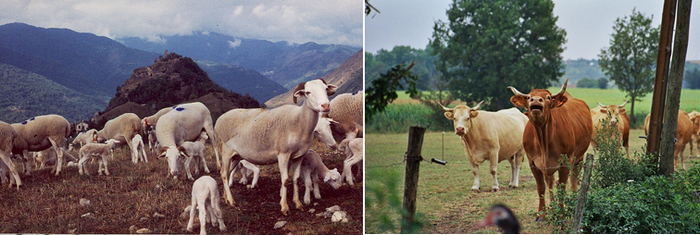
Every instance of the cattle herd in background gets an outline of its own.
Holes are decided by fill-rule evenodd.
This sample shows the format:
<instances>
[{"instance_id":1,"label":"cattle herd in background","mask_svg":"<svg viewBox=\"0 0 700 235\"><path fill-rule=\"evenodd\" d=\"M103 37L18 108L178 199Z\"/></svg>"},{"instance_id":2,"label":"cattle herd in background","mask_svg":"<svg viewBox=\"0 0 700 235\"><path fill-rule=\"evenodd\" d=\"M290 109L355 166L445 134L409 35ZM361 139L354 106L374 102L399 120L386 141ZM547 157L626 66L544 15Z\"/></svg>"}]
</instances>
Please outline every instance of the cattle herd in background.
<instances>
[{"instance_id":1,"label":"cattle herd in background","mask_svg":"<svg viewBox=\"0 0 700 235\"><path fill-rule=\"evenodd\" d=\"M170 176L177 178L184 163L184 173L189 180L194 180L189 165L194 162L196 176L201 166L208 175L210 171L206 164L206 158L214 158L220 171L226 203L235 206L230 188L234 171L241 171L241 183L247 184L251 172L254 176L251 188L255 186L260 170L256 165L278 164L281 181L281 210L285 215L290 211L287 204L285 184L291 173L294 184L293 201L297 209L302 207L296 183L301 176L306 187L303 203L310 204L310 190L314 191L315 198L320 199L318 184L319 178L337 189L346 180L349 184L353 184L352 166L363 160L363 93L341 94L332 100L328 98L337 87L318 79L298 84L293 94L293 100L302 99L302 105L286 105L271 109L233 109L224 114L214 123L207 107L198 102L182 104L162 109L153 115L142 119L132 113L125 113L107 122L102 130L88 129L84 123L78 124L75 129L81 132L69 143L67 139L71 133L71 124L64 118L58 115L38 116L17 124L0 123L0 174L3 184L14 185L19 189L22 184L18 164L23 165L23 175L30 175L34 160L43 167L47 162L55 161L52 172L59 176L65 159L68 165L77 165L80 173L90 175L85 164L91 158L98 160L98 174L109 175L108 163L113 157L115 145L127 145L132 162L148 161L148 152L157 154L158 158L166 158ZM205 217L215 226L218 221L221 232L225 230L219 206L219 192L214 179L204 175L193 184L192 207L187 230L193 230L193 217L198 208L203 234ZM333 150L339 149L347 154L342 174L336 169L328 169L318 154L310 148L315 136ZM338 147L331 131L331 126L341 131L344 138ZM204 156L205 144L208 140L214 149L214 156ZM77 159L69 152L77 150L79 154ZM12 155L18 156L15 161Z\"/></svg>"},{"instance_id":2,"label":"cattle herd in background","mask_svg":"<svg viewBox=\"0 0 700 235\"><path fill-rule=\"evenodd\" d=\"M524 114L514 108L491 112L478 110L483 101L472 108L461 104L453 108L442 107L446 118L453 121L455 132L461 139L474 176L472 191L478 192L480 188L479 175L479 166L488 159L493 180L492 191L499 191L499 185L497 179L497 163L507 159L511 166L511 179L508 187L518 187L518 179L524 152L535 179L539 201L537 221L544 219L545 213L545 188L553 197L551 189L554 185L554 173L558 172L558 183L565 187L568 179L574 191L578 185L578 177L584 155L591 144L595 149L599 146L594 140L597 131L606 128L618 128L618 136L614 137L626 150L626 154L629 158L629 119L624 108L626 101L619 105L612 104L606 105L600 103L591 110L585 102L570 95L567 91L568 78L556 94L543 89L532 89L529 94L522 93L513 87L508 87L514 94L510 100L515 106L527 109ZM694 142L700 155L700 114L696 111L688 113L681 110L678 115L677 138L674 155L674 166L684 169L683 151L689 142L692 156ZM561 155L567 156L568 163L560 163ZM648 130L649 117L648 115L643 129ZM675 163L680 156L680 167ZM574 166L570 171L568 165Z\"/></svg>"}]
</instances>

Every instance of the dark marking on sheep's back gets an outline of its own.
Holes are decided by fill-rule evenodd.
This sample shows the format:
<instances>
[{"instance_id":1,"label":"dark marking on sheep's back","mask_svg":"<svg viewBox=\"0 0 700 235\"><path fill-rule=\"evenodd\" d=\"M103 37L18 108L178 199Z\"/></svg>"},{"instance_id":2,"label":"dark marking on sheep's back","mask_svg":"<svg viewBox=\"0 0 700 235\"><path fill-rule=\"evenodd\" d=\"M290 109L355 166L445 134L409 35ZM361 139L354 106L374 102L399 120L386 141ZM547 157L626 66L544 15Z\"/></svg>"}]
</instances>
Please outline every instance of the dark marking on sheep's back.
<instances>
[{"instance_id":1,"label":"dark marking on sheep's back","mask_svg":"<svg viewBox=\"0 0 700 235\"><path fill-rule=\"evenodd\" d=\"M356 91L351 94L354 95L355 95L359 93L359 91Z\"/></svg>"},{"instance_id":2,"label":"dark marking on sheep's back","mask_svg":"<svg viewBox=\"0 0 700 235\"><path fill-rule=\"evenodd\" d=\"M24 121L20 123L23 125L26 125L28 121Z\"/></svg>"},{"instance_id":3,"label":"dark marking on sheep's back","mask_svg":"<svg viewBox=\"0 0 700 235\"><path fill-rule=\"evenodd\" d=\"M172 107L172 109L176 109L177 107L177 105L176 105Z\"/></svg>"},{"instance_id":4,"label":"dark marking on sheep's back","mask_svg":"<svg viewBox=\"0 0 700 235\"><path fill-rule=\"evenodd\" d=\"M35 117L33 117L28 120L31 121L35 120Z\"/></svg>"},{"instance_id":5,"label":"dark marking on sheep's back","mask_svg":"<svg viewBox=\"0 0 700 235\"><path fill-rule=\"evenodd\" d=\"M181 111L185 110L185 108L179 107L174 109L177 111Z\"/></svg>"}]
</instances>

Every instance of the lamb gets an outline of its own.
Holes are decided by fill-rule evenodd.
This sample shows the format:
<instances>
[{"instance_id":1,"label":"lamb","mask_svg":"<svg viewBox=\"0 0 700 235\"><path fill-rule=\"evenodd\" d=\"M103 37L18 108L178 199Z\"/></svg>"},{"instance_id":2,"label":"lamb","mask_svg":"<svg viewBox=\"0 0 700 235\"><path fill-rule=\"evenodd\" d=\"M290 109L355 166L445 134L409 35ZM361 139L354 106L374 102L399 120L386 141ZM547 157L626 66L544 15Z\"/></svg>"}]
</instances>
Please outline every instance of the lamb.
<instances>
[{"instance_id":1,"label":"lamb","mask_svg":"<svg viewBox=\"0 0 700 235\"><path fill-rule=\"evenodd\" d=\"M70 144L69 146L69 150L73 150L73 147L77 144L81 145L79 146L84 146L84 145L89 143L96 142L96 136L97 130L95 129L91 129L86 131L80 132Z\"/></svg>"},{"instance_id":2,"label":"lamb","mask_svg":"<svg viewBox=\"0 0 700 235\"><path fill-rule=\"evenodd\" d=\"M334 189L338 189L342 184L341 175L336 168L329 170L323 163L319 154L312 150L309 150L303 158L301 168L301 176L303 177L305 186L305 191L303 199L305 204L310 204L310 192L313 186L314 197L317 199L321 199L321 197L318 186L319 176L323 178L323 181L331 185ZM295 178L294 182L296 182Z\"/></svg>"},{"instance_id":3,"label":"lamb","mask_svg":"<svg viewBox=\"0 0 700 235\"><path fill-rule=\"evenodd\" d=\"M132 139L132 156L136 156L136 160L142 159L142 161L148 163L147 155L144 149L145 147L143 140L140 134L136 134ZM139 148L141 151L141 153L139 153Z\"/></svg>"},{"instance_id":4,"label":"lamb","mask_svg":"<svg viewBox=\"0 0 700 235\"><path fill-rule=\"evenodd\" d=\"M151 130L147 131L148 143L149 151L152 153L156 151L156 150L160 148L159 143L157 140L156 136L156 132L153 127Z\"/></svg>"},{"instance_id":5,"label":"lamb","mask_svg":"<svg viewBox=\"0 0 700 235\"><path fill-rule=\"evenodd\" d=\"M200 231L200 235L206 235L206 223L211 221L212 226L216 226L218 221L219 229L222 233L226 231L226 227L223 220L222 212L220 208L220 195L218 190L216 181L211 177L205 175L196 180L193 184L192 189L192 195L190 215L186 230L192 233L194 224L194 217L197 210L199 210Z\"/></svg>"},{"instance_id":6,"label":"lamb","mask_svg":"<svg viewBox=\"0 0 700 235\"><path fill-rule=\"evenodd\" d=\"M363 160L364 155L363 146L363 138L356 138L352 140L346 139L342 141L339 146L339 150L344 151L347 157L344 161L343 171L342 174L342 178L346 180L350 186L354 185L353 181L352 172L352 166L358 163ZM360 166L360 173L362 169L362 166Z\"/></svg>"},{"instance_id":7,"label":"lamb","mask_svg":"<svg viewBox=\"0 0 700 235\"><path fill-rule=\"evenodd\" d=\"M345 135L345 139L353 139L363 134L363 126L364 122L363 118L364 104L363 106L364 94L363 90L353 94L345 93L341 94L332 99L330 104L333 108L328 115L330 117L334 119L338 123L333 125L334 129L335 130Z\"/></svg>"},{"instance_id":8,"label":"lamb","mask_svg":"<svg viewBox=\"0 0 700 235\"><path fill-rule=\"evenodd\" d=\"M141 126L139 117L135 114L131 113L125 113L113 119L106 122L103 129L97 132L97 137L98 143L108 139L113 139L117 140L121 143L126 143L129 147L133 154L134 145L132 147L132 138L137 134L141 133ZM138 160L136 155L132 154L131 158L133 163L136 164Z\"/></svg>"},{"instance_id":9,"label":"lamb","mask_svg":"<svg viewBox=\"0 0 700 235\"><path fill-rule=\"evenodd\" d=\"M107 157L113 156L111 151L116 144L120 143L120 141L113 139L108 139L105 144L97 143L91 143L84 146L80 149L79 153L79 157L78 166L80 175L89 174L85 166L85 162L92 156L98 157L98 174L102 176L103 166L104 168L105 176L110 174L107 167Z\"/></svg>"},{"instance_id":10,"label":"lamb","mask_svg":"<svg viewBox=\"0 0 700 235\"><path fill-rule=\"evenodd\" d=\"M195 174L199 174L199 167L200 158L204 169L206 173L211 173L207 166L204 156L205 144L206 140L209 139L206 132L201 132L199 137L195 142L190 141L186 141L181 144L185 151L187 158L185 161L185 167L188 179L195 180L193 179L189 166L194 159L195 167Z\"/></svg>"},{"instance_id":11,"label":"lamb","mask_svg":"<svg viewBox=\"0 0 700 235\"><path fill-rule=\"evenodd\" d=\"M260 170L257 166L245 160L240 160L236 166L232 170L229 177L230 177L228 182L229 186L233 186L233 176L237 169L240 169L241 177L239 183L247 186L247 188L251 189L255 187L259 178ZM251 185L247 185L248 178L253 173L253 179Z\"/></svg>"},{"instance_id":12,"label":"lamb","mask_svg":"<svg viewBox=\"0 0 700 235\"><path fill-rule=\"evenodd\" d=\"M25 162L25 174L28 175L32 172L30 164L31 157L28 152L31 151L40 151L52 147L57 154L58 152L56 167L51 171L57 175L60 173L63 161L63 151L60 151L66 143L66 138L71 134L71 127L69 122L60 115L51 115L37 116L21 123L17 123L10 125L18 134L13 143L12 152L16 154L22 153L22 156Z\"/></svg>"},{"instance_id":13,"label":"lamb","mask_svg":"<svg viewBox=\"0 0 700 235\"><path fill-rule=\"evenodd\" d=\"M56 164L57 156L56 152L51 148L49 148L42 151L33 152L33 156L36 170L38 170L42 169L48 164L54 165ZM76 162L79 160L65 150L66 149L61 148L61 151L63 151L64 156L67 157L68 162Z\"/></svg>"},{"instance_id":14,"label":"lamb","mask_svg":"<svg viewBox=\"0 0 700 235\"><path fill-rule=\"evenodd\" d=\"M214 134L213 122L208 108L203 104L198 101L193 103L183 104L175 106L174 109L160 117L156 127L156 136L162 147L160 151L159 158L166 156L171 176L177 178L180 157L186 150L181 146L183 142L196 140L200 135L203 127L215 147L217 141ZM215 157L219 165L219 151L215 148Z\"/></svg>"},{"instance_id":15,"label":"lamb","mask_svg":"<svg viewBox=\"0 0 700 235\"><path fill-rule=\"evenodd\" d=\"M8 171L10 174L10 182L9 187L12 187L13 183L16 184L18 190L22 184L21 180L17 171L14 164L11 159L11 152L13 148L13 142L19 138L18 133L11 125L4 122L0 121L0 175L3 183L7 182L6 175Z\"/></svg>"},{"instance_id":16,"label":"lamb","mask_svg":"<svg viewBox=\"0 0 700 235\"><path fill-rule=\"evenodd\" d=\"M301 163L300 158L306 154L312 144L314 131L319 119L319 113L326 113L331 110L328 96L333 94L337 86L327 83L321 79L311 81L299 83L295 89L293 100L295 104L297 97L305 97L305 100L301 106L293 105L286 105L273 109L233 109L220 116L215 125L216 136L220 139L215 149L221 151L222 163L220 171L223 182L228 182L230 165L233 159L234 166L242 159L246 160L253 164L264 165L277 163L281 174L281 212L286 215L289 209L286 199L287 192L285 184L289 176L288 172L291 165L296 177L300 174L298 170ZM235 206L229 184L224 184L226 201L229 205ZM303 208L297 194L294 200L297 208ZM298 186L294 184L295 192Z\"/></svg>"},{"instance_id":17,"label":"lamb","mask_svg":"<svg viewBox=\"0 0 700 235\"><path fill-rule=\"evenodd\" d=\"M333 136L331 129L331 124L337 124L338 122L326 116L327 115L320 114L319 120L314 130L314 137L324 143L332 150L337 150L337 144Z\"/></svg>"}]
</instances>

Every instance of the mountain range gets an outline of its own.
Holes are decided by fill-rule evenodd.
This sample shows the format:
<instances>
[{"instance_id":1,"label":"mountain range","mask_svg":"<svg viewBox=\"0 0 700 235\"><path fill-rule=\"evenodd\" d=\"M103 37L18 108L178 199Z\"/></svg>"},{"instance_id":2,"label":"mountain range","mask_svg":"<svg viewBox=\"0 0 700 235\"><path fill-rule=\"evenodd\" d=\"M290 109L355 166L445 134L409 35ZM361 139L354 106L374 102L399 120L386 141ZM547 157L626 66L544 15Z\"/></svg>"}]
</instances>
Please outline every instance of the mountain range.
<instances>
[{"instance_id":1,"label":"mountain range","mask_svg":"<svg viewBox=\"0 0 700 235\"><path fill-rule=\"evenodd\" d=\"M41 106L24 106L31 110L18 109L10 104L5 105L0 98L0 110L11 110L5 113L0 113L0 120L11 122L32 117L33 113L58 113L67 117L73 122L85 119L100 110L104 110L108 103L115 95L117 88L123 84L135 70L152 64L168 50L193 59L208 75L211 80L228 90L245 95L249 95L261 103L288 90L285 86L327 75L360 49L342 45L322 45L314 43L298 44L251 39L236 38L216 33L199 33L188 36L177 36L165 37L164 41L157 43L135 38L129 38L114 40L88 33L80 33L69 29L41 28L22 23L12 23L0 26L0 63L17 84L17 80L46 81L32 83L38 91L50 91L66 93L66 97L77 97L82 100L80 104L68 102L63 107L63 114ZM46 102L47 96L26 96L26 103L41 104ZM4 89L4 95L23 97L18 91Z\"/></svg>"}]
</instances>

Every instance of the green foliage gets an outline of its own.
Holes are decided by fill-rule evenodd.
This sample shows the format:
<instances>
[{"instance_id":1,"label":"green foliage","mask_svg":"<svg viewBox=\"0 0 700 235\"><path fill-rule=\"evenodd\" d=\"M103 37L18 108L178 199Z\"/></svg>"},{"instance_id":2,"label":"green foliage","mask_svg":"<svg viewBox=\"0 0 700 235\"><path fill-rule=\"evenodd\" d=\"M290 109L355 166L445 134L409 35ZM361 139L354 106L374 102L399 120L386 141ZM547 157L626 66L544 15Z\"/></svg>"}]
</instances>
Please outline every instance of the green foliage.
<instances>
[{"instance_id":1,"label":"green foliage","mask_svg":"<svg viewBox=\"0 0 700 235\"><path fill-rule=\"evenodd\" d=\"M577 88L592 88L597 87L597 81L593 79L589 78L586 77L579 80L576 85Z\"/></svg>"},{"instance_id":2,"label":"green foliage","mask_svg":"<svg viewBox=\"0 0 700 235\"><path fill-rule=\"evenodd\" d=\"M410 48L410 46L396 46L390 51L382 49L378 51L376 56L369 52L365 52L365 63L366 85L368 85L379 76L379 74L388 70L391 65L415 62L415 66L410 71L417 77L416 84L417 89L421 90L425 90L433 88L433 83L437 73L434 62L436 57L430 55L428 50ZM402 86L407 86L407 82L401 81Z\"/></svg>"},{"instance_id":3,"label":"green foliage","mask_svg":"<svg viewBox=\"0 0 700 235\"><path fill-rule=\"evenodd\" d=\"M597 88L602 89L607 89L608 85L608 80L604 78L603 79L602 77L597 80Z\"/></svg>"},{"instance_id":4,"label":"green foliage","mask_svg":"<svg viewBox=\"0 0 700 235\"><path fill-rule=\"evenodd\" d=\"M559 79L564 80L565 78L569 78L571 83L577 82L579 80L585 78L598 78L606 76L601 70L598 64L598 61L594 59L590 60L582 59L578 59L574 60L564 60L565 66L564 75Z\"/></svg>"},{"instance_id":5,"label":"green foliage","mask_svg":"<svg viewBox=\"0 0 700 235\"><path fill-rule=\"evenodd\" d=\"M652 27L652 17L647 18L642 14L633 9L631 16L616 19L611 40L610 41L610 47L602 49L599 55L599 65L611 81L615 83L620 90L626 92L631 102L631 107L629 113L633 120L635 103L645 96L653 90L655 68L657 57L657 51L659 39L659 27Z\"/></svg>"},{"instance_id":6,"label":"green foliage","mask_svg":"<svg viewBox=\"0 0 700 235\"><path fill-rule=\"evenodd\" d=\"M429 123L435 122L430 117L434 115L434 111L424 105L418 104L401 104L399 105L390 105L381 113L375 115L371 118L366 119L367 121L365 130L369 133L404 133L408 131L410 126L414 126L420 124L421 126L425 126ZM441 112L442 119L445 119Z\"/></svg>"},{"instance_id":7,"label":"green foliage","mask_svg":"<svg viewBox=\"0 0 700 235\"><path fill-rule=\"evenodd\" d=\"M381 176L383 179L380 185L368 186L366 190L367 194L365 198L365 208L366 214L372 214L376 221L367 221L367 227L373 226L379 229L379 233L395 231L399 228L406 227L409 233L420 233L424 225L424 216L420 213L416 212L412 224L402 218L409 213L403 208L402 201L402 197L400 193L399 186L401 182L399 173L395 171L387 171L383 169L375 169L367 173L370 175ZM397 213L401 218L399 222L401 226L396 226L396 217Z\"/></svg>"},{"instance_id":8,"label":"green foliage","mask_svg":"<svg viewBox=\"0 0 700 235\"><path fill-rule=\"evenodd\" d=\"M688 88L693 89L700 89L700 70L697 69L699 68L695 68L691 71L686 70L684 76L683 80L686 82Z\"/></svg>"},{"instance_id":9,"label":"green foliage","mask_svg":"<svg viewBox=\"0 0 700 235\"><path fill-rule=\"evenodd\" d=\"M372 86L366 89L365 102L365 111L366 119L371 119L374 114L384 111L387 105L397 98L396 90L405 89L401 82L406 82L407 86L405 92L410 95L413 96L417 95L418 91L416 88L417 77L409 71L415 64L415 62L407 67L403 63L395 66L375 80L371 82Z\"/></svg>"},{"instance_id":10,"label":"green foliage","mask_svg":"<svg viewBox=\"0 0 700 235\"><path fill-rule=\"evenodd\" d=\"M509 100L512 95L505 87L513 86L522 91L549 86L550 82L556 81L563 73L562 52L566 34L564 30L556 26L557 18L552 13L554 5L551 0L482 0L466 1L454 0L447 11L448 22L437 21L434 26L434 31L430 44L432 51L444 65L438 69L446 79L450 79L450 90L455 97L461 100L485 100L485 110L500 109L511 106Z\"/></svg>"}]
</instances>

